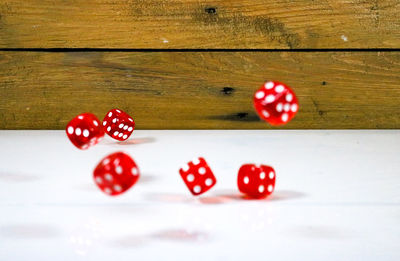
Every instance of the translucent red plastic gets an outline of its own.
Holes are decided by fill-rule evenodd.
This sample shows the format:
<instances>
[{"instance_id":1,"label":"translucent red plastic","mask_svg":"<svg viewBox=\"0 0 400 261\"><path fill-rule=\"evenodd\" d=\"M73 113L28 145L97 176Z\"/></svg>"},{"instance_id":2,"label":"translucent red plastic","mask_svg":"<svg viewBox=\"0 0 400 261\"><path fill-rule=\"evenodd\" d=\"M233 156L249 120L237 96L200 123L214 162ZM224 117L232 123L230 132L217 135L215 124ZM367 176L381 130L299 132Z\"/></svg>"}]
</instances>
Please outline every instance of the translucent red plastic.
<instances>
[{"instance_id":1,"label":"translucent red plastic","mask_svg":"<svg viewBox=\"0 0 400 261\"><path fill-rule=\"evenodd\" d=\"M275 187L276 174L274 169L271 167L266 165L262 165L258 166L254 164L245 164L239 169L237 181L239 191L245 194L249 197L259 199L264 198L270 195L274 191Z\"/></svg>"},{"instance_id":2,"label":"translucent red plastic","mask_svg":"<svg viewBox=\"0 0 400 261\"><path fill-rule=\"evenodd\" d=\"M117 140L122 141L126 140L130 137L135 127L135 123L132 117L123 111L119 109L114 109L109 111L106 115L103 120L103 126L104 130L108 135Z\"/></svg>"},{"instance_id":3,"label":"translucent red plastic","mask_svg":"<svg viewBox=\"0 0 400 261\"><path fill-rule=\"evenodd\" d=\"M133 186L138 180L140 176L139 168L133 159L128 155L122 152L117 152L107 156L98 164L93 173L94 180L97 186L105 193L112 196L115 196L125 192Z\"/></svg>"},{"instance_id":4,"label":"translucent red plastic","mask_svg":"<svg viewBox=\"0 0 400 261\"><path fill-rule=\"evenodd\" d=\"M101 126L100 122L94 114L88 113L84 113L79 115L74 118L67 124L66 129L66 133L68 137L72 143L74 145L78 148L84 150L98 143L104 136L104 132Z\"/></svg>"},{"instance_id":5,"label":"translucent red plastic","mask_svg":"<svg viewBox=\"0 0 400 261\"><path fill-rule=\"evenodd\" d=\"M288 86L283 83L275 81L269 81L264 84L254 95L254 105L257 112L260 118L266 121L272 125L282 125L287 123L292 120L295 116L299 108L299 104L297 98L295 94Z\"/></svg>"},{"instance_id":6,"label":"translucent red plastic","mask_svg":"<svg viewBox=\"0 0 400 261\"><path fill-rule=\"evenodd\" d=\"M184 182L191 193L196 196L204 193L213 187L216 183L216 179L212 171L208 165L204 158L200 157L195 159L187 164L179 170L179 172Z\"/></svg>"}]
</instances>

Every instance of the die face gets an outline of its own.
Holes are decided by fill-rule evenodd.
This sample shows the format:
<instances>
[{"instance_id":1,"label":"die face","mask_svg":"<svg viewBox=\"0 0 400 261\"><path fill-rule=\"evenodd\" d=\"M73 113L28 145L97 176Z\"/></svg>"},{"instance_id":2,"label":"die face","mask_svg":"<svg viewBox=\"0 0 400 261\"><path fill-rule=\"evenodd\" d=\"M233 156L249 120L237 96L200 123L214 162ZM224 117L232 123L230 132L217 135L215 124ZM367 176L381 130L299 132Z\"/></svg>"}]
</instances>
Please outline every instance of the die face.
<instances>
[{"instance_id":1,"label":"die face","mask_svg":"<svg viewBox=\"0 0 400 261\"><path fill-rule=\"evenodd\" d=\"M133 131L135 127L135 123L133 119L128 114L123 111L119 109L113 109L108 112L104 118L102 124L105 131L108 135L117 140L123 141L129 138Z\"/></svg>"},{"instance_id":2,"label":"die face","mask_svg":"<svg viewBox=\"0 0 400 261\"><path fill-rule=\"evenodd\" d=\"M272 167L265 165L257 166L254 164L246 164L241 166L238 173L238 180L237 180L239 191L243 193L252 198L258 198L256 199L264 198L270 195L274 191L275 187L275 182L276 176L275 171Z\"/></svg>"},{"instance_id":3,"label":"die face","mask_svg":"<svg viewBox=\"0 0 400 261\"><path fill-rule=\"evenodd\" d=\"M195 159L189 163L179 170L179 172L184 182L188 188L191 193L196 196L204 193L213 187L216 183L216 179L212 171L205 160L205 159L200 157Z\"/></svg>"},{"instance_id":4,"label":"die face","mask_svg":"<svg viewBox=\"0 0 400 261\"><path fill-rule=\"evenodd\" d=\"M78 148L84 150L98 143L104 136L104 132L99 121L96 116L90 113L84 113L79 115L74 118L67 124L66 129L66 133L71 142Z\"/></svg>"},{"instance_id":5,"label":"die face","mask_svg":"<svg viewBox=\"0 0 400 261\"><path fill-rule=\"evenodd\" d=\"M112 196L118 195L125 192L133 186L138 180L140 175L138 167L133 159L128 155L122 152L117 152L107 156L99 163L95 169L93 174L94 180L97 186L105 193Z\"/></svg>"},{"instance_id":6,"label":"die face","mask_svg":"<svg viewBox=\"0 0 400 261\"><path fill-rule=\"evenodd\" d=\"M294 92L286 85L280 82L274 81L269 81L264 84L254 95L254 105L259 117L268 122L272 125L282 125L287 123L293 119L297 112L299 107L297 98Z\"/></svg>"}]
</instances>

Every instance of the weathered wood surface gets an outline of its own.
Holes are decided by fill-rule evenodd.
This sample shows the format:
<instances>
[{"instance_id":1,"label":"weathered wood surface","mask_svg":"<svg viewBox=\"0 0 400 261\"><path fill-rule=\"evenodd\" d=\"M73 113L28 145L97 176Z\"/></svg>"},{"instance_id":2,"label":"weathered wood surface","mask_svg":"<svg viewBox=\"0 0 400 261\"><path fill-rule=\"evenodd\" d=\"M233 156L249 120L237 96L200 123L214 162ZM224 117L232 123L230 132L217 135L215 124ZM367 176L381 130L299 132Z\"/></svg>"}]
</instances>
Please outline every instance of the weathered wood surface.
<instances>
[{"instance_id":1,"label":"weathered wood surface","mask_svg":"<svg viewBox=\"0 0 400 261\"><path fill-rule=\"evenodd\" d=\"M283 128L301 129L316 128L326 129L357 128L400 128L400 52L381 53L370 52L278 53L242 53L192 53L188 52L134 53L75 52L64 53L25 52L0 52L0 129L63 129L68 121L77 114L83 112L93 112L101 119L110 108L118 107L128 112L136 119L138 129L256 129L271 128L268 124L259 121L253 109L252 96L256 89L267 79L277 79L290 85L298 95L301 107L297 117Z\"/></svg>"},{"instance_id":2,"label":"weathered wood surface","mask_svg":"<svg viewBox=\"0 0 400 261\"><path fill-rule=\"evenodd\" d=\"M45 0L1 0L0 5L0 48L175 48L360 48L400 48L400 0L393 0L239 0L126 0L122 1L110 0L79 0L67 1Z\"/></svg>"}]
</instances>

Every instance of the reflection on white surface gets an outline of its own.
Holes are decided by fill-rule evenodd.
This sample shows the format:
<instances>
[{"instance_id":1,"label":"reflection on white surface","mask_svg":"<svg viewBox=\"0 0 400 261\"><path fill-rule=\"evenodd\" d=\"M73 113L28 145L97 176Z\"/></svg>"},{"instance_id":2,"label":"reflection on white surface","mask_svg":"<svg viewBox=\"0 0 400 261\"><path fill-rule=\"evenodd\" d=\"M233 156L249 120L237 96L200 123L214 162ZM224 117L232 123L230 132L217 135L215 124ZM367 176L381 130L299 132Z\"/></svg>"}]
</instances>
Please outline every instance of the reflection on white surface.
<instances>
[{"instance_id":1,"label":"reflection on white surface","mask_svg":"<svg viewBox=\"0 0 400 261\"><path fill-rule=\"evenodd\" d=\"M400 240L400 160L400 131L135 131L133 138L121 144L108 138L87 151L76 150L68 141L64 131L0 131L0 253L0 260L162 260L166 259L181 260L294 260L400 260L399 244ZM101 192L94 184L92 172L99 160L110 153L121 149L133 157L141 171L141 178L132 189L118 197L110 197ZM277 176L276 190L269 199L249 200L237 191L237 171L242 164L255 162L273 165ZM204 156L212 168L218 182L214 188L200 197L193 197L180 178L178 170L183 161L200 155Z\"/></svg>"},{"instance_id":2,"label":"reflection on white surface","mask_svg":"<svg viewBox=\"0 0 400 261\"><path fill-rule=\"evenodd\" d=\"M318 240L329 240L327 241L334 239L340 240L341 239L346 239L350 237L352 237L353 234L348 230L344 230L340 227L339 226L335 227L331 226L321 226L323 225L315 226L312 225L308 226L299 226L291 229L286 232L287 233L288 233L292 236L302 238L308 238Z\"/></svg>"},{"instance_id":3,"label":"reflection on white surface","mask_svg":"<svg viewBox=\"0 0 400 261\"><path fill-rule=\"evenodd\" d=\"M141 138L134 137L134 134L132 134L130 138L128 140L116 142L115 140L107 140L102 142L103 145L114 146L112 147L121 146L133 146L142 144L151 143L155 142L157 140L153 137L139 137Z\"/></svg>"},{"instance_id":4,"label":"reflection on white surface","mask_svg":"<svg viewBox=\"0 0 400 261\"><path fill-rule=\"evenodd\" d=\"M155 240L164 241L168 241L184 243L200 243L205 241L208 239L208 235L206 233L197 231L192 231L184 229L172 229L168 230L164 230L154 233L150 234L138 235L129 235L118 239L111 243L116 246L128 248L137 247L141 246L145 244L151 244Z\"/></svg>"},{"instance_id":5,"label":"reflection on white surface","mask_svg":"<svg viewBox=\"0 0 400 261\"><path fill-rule=\"evenodd\" d=\"M38 176L20 173L6 172L2 173L0 173L0 182L5 182L3 183L9 182L13 182L17 183L22 182L20 183L30 182L34 182L40 179L40 177Z\"/></svg>"},{"instance_id":6,"label":"reflection on white surface","mask_svg":"<svg viewBox=\"0 0 400 261\"><path fill-rule=\"evenodd\" d=\"M167 230L156 233L150 236L153 238L161 240L165 240L178 241L190 243L191 242L196 242L203 241L207 240L207 234L203 232L194 231L190 231L183 229L170 229L172 230Z\"/></svg>"},{"instance_id":7,"label":"reflection on white surface","mask_svg":"<svg viewBox=\"0 0 400 261\"><path fill-rule=\"evenodd\" d=\"M0 236L8 238L29 240L32 239L45 239L60 236L60 231L57 227L44 224L10 224L12 225L7 225L0 227Z\"/></svg>"},{"instance_id":8,"label":"reflection on white surface","mask_svg":"<svg viewBox=\"0 0 400 261\"><path fill-rule=\"evenodd\" d=\"M252 201L261 202L278 201L294 199L303 197L306 195L302 192L286 190L278 191L268 197L263 199L259 199L249 198L237 191L235 192L232 190L226 190L221 192L221 190L217 190L218 191L210 194L212 195L205 195L197 197L188 197L187 194L165 193L150 193L146 195L146 199L157 202L162 203L175 203L198 204L224 204L233 203L239 201Z\"/></svg>"},{"instance_id":9,"label":"reflection on white surface","mask_svg":"<svg viewBox=\"0 0 400 261\"><path fill-rule=\"evenodd\" d=\"M91 251L95 251L96 247L100 247L99 246L98 242L102 235L103 237L104 230L99 220L91 217L89 221L82 220L81 222L77 223L75 227L74 226L69 234L69 242L73 249L76 254L81 256L85 256Z\"/></svg>"}]
</instances>

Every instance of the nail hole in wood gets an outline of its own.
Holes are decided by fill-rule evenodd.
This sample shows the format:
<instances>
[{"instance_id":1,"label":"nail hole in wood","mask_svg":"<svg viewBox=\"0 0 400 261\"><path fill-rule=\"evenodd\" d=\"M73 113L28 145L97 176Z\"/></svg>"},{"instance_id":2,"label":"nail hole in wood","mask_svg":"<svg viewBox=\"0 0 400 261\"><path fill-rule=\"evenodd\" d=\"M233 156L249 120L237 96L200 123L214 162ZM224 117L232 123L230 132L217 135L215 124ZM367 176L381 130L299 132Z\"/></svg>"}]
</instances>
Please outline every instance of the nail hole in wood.
<instances>
[{"instance_id":1,"label":"nail hole in wood","mask_svg":"<svg viewBox=\"0 0 400 261\"><path fill-rule=\"evenodd\" d=\"M205 10L206 13L211 14L216 14L216 8L214 7L206 7Z\"/></svg>"},{"instance_id":2,"label":"nail hole in wood","mask_svg":"<svg viewBox=\"0 0 400 261\"><path fill-rule=\"evenodd\" d=\"M223 87L221 90L222 93L226 95L231 95L235 90L234 88L230 87Z\"/></svg>"}]
</instances>

